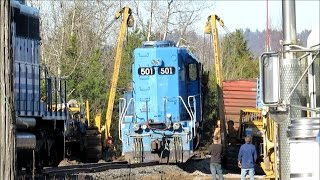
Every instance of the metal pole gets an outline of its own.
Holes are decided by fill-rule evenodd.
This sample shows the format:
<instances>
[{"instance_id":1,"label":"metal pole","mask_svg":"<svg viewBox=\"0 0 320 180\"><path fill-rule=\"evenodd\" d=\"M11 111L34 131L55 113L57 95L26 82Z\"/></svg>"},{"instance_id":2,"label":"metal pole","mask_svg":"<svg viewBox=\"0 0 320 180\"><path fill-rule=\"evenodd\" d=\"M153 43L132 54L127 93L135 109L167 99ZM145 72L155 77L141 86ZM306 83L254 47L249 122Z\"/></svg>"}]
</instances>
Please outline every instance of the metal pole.
<instances>
[{"instance_id":1,"label":"metal pole","mask_svg":"<svg viewBox=\"0 0 320 180\"><path fill-rule=\"evenodd\" d=\"M295 5L295 1L293 0L282 0L282 17L283 35L283 41L284 49L286 50L290 50L289 45L295 44L297 43L296 32L296 20ZM285 55L288 56L288 55L289 54Z\"/></svg>"},{"instance_id":2,"label":"metal pole","mask_svg":"<svg viewBox=\"0 0 320 180\"><path fill-rule=\"evenodd\" d=\"M266 37L265 41L266 45L265 43L266 49L266 51L269 52L269 24L268 17L269 19L268 10L268 0L266 0Z\"/></svg>"},{"instance_id":3,"label":"metal pole","mask_svg":"<svg viewBox=\"0 0 320 180\"><path fill-rule=\"evenodd\" d=\"M289 140L287 136L287 132L290 121L290 117L301 117L301 114L299 110L294 111L290 108L286 119L278 124L279 130L279 155L280 163L279 161L280 180L286 180L290 179L290 149ZM287 99L296 81L298 81L300 68L295 53L290 52L283 53L283 57L280 62L281 73L280 76L281 84L280 82L281 95L280 93L281 99ZM282 12L283 38L283 51L290 50L290 45L297 43L296 32L296 23L295 4L295 0L282 0ZM287 104L301 105L297 92L295 91Z\"/></svg>"}]
</instances>

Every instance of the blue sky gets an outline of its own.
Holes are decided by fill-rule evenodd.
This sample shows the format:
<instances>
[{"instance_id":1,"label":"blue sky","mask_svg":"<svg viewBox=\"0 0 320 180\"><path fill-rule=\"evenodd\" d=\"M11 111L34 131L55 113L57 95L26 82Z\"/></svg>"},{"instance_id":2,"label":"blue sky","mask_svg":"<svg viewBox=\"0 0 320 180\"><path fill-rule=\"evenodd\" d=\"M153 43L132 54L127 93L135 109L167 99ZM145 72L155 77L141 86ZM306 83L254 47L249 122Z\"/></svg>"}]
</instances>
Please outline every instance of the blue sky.
<instances>
[{"instance_id":1,"label":"blue sky","mask_svg":"<svg viewBox=\"0 0 320 180\"><path fill-rule=\"evenodd\" d=\"M244 29L248 27L253 31L257 29L261 31L266 28L266 0L254 0L248 1L240 0L236 1L228 0L216 0L209 3L213 4L214 9L209 10L205 10L203 13L208 15L214 13L221 17L224 21L227 28L231 31L240 28ZM320 4L319 0L296 0L296 27L298 33L305 29L311 30L313 27L318 26L319 28ZM279 29L282 27L282 0L269 0L269 18L271 27ZM205 16L200 21L204 23L206 20Z\"/></svg>"}]
</instances>

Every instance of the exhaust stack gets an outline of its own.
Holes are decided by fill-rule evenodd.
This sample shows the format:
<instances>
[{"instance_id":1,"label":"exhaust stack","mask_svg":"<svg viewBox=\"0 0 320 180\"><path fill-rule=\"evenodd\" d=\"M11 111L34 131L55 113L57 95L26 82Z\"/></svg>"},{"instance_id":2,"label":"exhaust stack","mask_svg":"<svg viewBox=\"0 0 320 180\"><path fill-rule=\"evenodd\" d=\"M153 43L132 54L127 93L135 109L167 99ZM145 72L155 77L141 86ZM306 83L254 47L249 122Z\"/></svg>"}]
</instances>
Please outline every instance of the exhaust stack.
<instances>
[{"instance_id":1,"label":"exhaust stack","mask_svg":"<svg viewBox=\"0 0 320 180\"><path fill-rule=\"evenodd\" d=\"M283 52L283 59L280 60L280 67L281 71L280 76L280 87L281 91L280 95L281 99L289 101L287 104L301 105L297 89L289 100L288 98L290 93L295 84L299 79L300 67L298 61L294 52ZM280 165L279 170L280 178L285 180L290 179L290 149L289 140L287 135L288 127L290 124L290 118L298 118L302 116L300 110L294 110L293 108L288 111L288 114L284 121L279 123L279 150L280 148L279 156L280 160L279 165ZM282 15L283 37L282 46L284 51L290 50L289 46L297 43L296 32L296 19L295 0L282 0Z\"/></svg>"}]
</instances>

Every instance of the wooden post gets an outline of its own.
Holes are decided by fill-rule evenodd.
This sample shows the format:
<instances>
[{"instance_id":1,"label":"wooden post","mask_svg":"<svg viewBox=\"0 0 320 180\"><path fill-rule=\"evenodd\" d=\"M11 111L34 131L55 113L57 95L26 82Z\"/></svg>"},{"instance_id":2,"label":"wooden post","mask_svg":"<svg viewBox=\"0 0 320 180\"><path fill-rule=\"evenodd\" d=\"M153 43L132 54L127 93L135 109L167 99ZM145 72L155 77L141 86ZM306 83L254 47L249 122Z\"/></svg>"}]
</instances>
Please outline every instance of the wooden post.
<instances>
[{"instance_id":1,"label":"wooden post","mask_svg":"<svg viewBox=\"0 0 320 180\"><path fill-rule=\"evenodd\" d=\"M12 180L16 179L16 152L15 129L15 116L14 103L13 68L13 62L11 45L11 19L10 0L0 0L0 180Z\"/></svg>"}]
</instances>

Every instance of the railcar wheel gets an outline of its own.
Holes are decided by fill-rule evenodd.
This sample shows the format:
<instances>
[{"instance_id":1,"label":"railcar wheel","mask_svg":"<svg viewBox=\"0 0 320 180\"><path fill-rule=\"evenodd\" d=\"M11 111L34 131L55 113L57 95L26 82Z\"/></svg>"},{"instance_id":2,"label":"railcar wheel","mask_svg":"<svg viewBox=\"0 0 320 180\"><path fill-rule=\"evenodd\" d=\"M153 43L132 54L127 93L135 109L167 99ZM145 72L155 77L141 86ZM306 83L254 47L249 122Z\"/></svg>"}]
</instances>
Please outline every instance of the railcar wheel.
<instances>
[{"instance_id":1,"label":"railcar wheel","mask_svg":"<svg viewBox=\"0 0 320 180\"><path fill-rule=\"evenodd\" d=\"M181 137L174 137L174 149L175 163L182 163L183 161L183 148L182 141Z\"/></svg>"},{"instance_id":2,"label":"railcar wheel","mask_svg":"<svg viewBox=\"0 0 320 180\"><path fill-rule=\"evenodd\" d=\"M56 144L54 143L50 149L50 156L48 158L48 165L51 166L58 166L59 163L58 158L58 154Z\"/></svg>"},{"instance_id":3,"label":"railcar wheel","mask_svg":"<svg viewBox=\"0 0 320 180\"><path fill-rule=\"evenodd\" d=\"M101 138L101 134L99 134L97 130L87 130L87 134L83 137L84 141L83 147L84 146L82 154L83 156L83 161L86 162L98 162L102 157L102 149Z\"/></svg>"}]
</instances>

